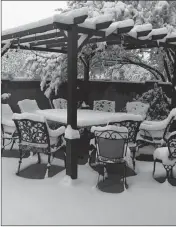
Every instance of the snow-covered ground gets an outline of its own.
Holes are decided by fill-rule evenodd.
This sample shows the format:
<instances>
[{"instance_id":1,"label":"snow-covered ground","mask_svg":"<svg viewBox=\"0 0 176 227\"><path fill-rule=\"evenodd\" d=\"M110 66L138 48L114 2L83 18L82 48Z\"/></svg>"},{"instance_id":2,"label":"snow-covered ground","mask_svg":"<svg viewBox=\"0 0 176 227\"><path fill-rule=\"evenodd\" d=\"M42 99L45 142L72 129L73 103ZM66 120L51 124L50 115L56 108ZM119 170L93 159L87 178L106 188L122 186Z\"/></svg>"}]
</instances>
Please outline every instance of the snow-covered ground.
<instances>
[{"instance_id":1,"label":"snow-covered ground","mask_svg":"<svg viewBox=\"0 0 176 227\"><path fill-rule=\"evenodd\" d=\"M167 181L161 185L152 178L153 163L137 161L136 166L138 174L127 178L129 189L119 194L112 194L102 192L95 187L96 186L98 174L87 165L80 165L78 169L78 178L71 185L65 176L65 169L53 177L38 180L19 177L15 173L17 169L18 162L18 158L8 158L2 157L2 225L176 225L175 207L176 201L176 188L170 185ZM38 158L34 156L31 158L23 159L22 169L30 164L35 164ZM165 171L161 164L157 163L156 174L165 174ZM55 159L53 164L63 166L63 161L59 159ZM46 157L42 156L43 160L46 161ZM176 168L174 173L176 177Z\"/></svg>"}]
</instances>

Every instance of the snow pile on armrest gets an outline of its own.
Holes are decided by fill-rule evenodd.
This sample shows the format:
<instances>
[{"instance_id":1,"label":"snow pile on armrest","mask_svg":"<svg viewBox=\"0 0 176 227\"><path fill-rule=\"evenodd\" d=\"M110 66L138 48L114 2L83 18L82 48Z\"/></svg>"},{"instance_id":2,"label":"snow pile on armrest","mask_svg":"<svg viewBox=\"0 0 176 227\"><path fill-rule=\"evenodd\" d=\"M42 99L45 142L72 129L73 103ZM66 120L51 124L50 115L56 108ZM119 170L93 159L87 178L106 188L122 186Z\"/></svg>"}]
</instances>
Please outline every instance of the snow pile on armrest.
<instances>
[{"instance_id":1,"label":"snow pile on armrest","mask_svg":"<svg viewBox=\"0 0 176 227\"><path fill-rule=\"evenodd\" d=\"M19 114L15 113L13 114L12 119L17 120L21 120L26 119L38 122L45 122L45 118L42 116L37 114L29 113L26 112L24 113Z\"/></svg>"},{"instance_id":2,"label":"snow pile on armrest","mask_svg":"<svg viewBox=\"0 0 176 227\"><path fill-rule=\"evenodd\" d=\"M58 137L63 134L65 133L65 126L60 126L62 127L57 128L59 129L53 130L48 127L49 136L52 137Z\"/></svg>"},{"instance_id":3,"label":"snow pile on armrest","mask_svg":"<svg viewBox=\"0 0 176 227\"><path fill-rule=\"evenodd\" d=\"M80 138L80 134L78 130L72 129L73 128L69 125L68 125L65 131L65 138L68 139L79 139Z\"/></svg>"}]
</instances>

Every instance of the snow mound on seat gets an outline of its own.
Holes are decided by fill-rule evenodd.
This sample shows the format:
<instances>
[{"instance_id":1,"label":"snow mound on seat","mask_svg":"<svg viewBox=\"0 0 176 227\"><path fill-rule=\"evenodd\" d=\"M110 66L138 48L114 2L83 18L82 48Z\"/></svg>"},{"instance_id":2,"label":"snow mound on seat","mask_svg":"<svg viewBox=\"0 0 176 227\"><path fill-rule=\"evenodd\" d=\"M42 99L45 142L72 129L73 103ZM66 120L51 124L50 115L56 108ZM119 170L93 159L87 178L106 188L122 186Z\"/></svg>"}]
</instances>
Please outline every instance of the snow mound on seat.
<instances>
[{"instance_id":1,"label":"snow mound on seat","mask_svg":"<svg viewBox=\"0 0 176 227\"><path fill-rule=\"evenodd\" d=\"M73 128L69 125L68 125L65 131L65 138L70 139L79 139L80 138L80 134L78 130L72 129Z\"/></svg>"}]
</instances>

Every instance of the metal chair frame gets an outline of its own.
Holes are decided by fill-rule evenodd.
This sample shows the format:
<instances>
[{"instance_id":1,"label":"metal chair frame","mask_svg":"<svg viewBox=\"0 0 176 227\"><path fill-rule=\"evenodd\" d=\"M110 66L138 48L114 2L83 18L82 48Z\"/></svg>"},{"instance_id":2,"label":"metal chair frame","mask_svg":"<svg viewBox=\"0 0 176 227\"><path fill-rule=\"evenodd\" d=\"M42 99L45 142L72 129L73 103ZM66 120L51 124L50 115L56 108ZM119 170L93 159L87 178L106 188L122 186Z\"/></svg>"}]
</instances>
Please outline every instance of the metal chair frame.
<instances>
[{"instance_id":1,"label":"metal chair frame","mask_svg":"<svg viewBox=\"0 0 176 227\"><path fill-rule=\"evenodd\" d=\"M55 109L67 109L67 100L62 98L57 98L59 99L53 99L53 102L52 100Z\"/></svg>"},{"instance_id":2,"label":"metal chair frame","mask_svg":"<svg viewBox=\"0 0 176 227\"><path fill-rule=\"evenodd\" d=\"M111 160L113 164L114 163L122 164L124 167L123 182L124 188L126 188L127 190L128 187L126 179L126 162L124 158L127 152L128 140L128 134L124 132L119 132L111 130L97 131L95 130L94 132L97 149L97 160L99 165L103 164L103 182L105 179L105 174L107 171L106 166L108 162L108 160ZM124 140L123 149L123 157L119 158L114 158L113 162L110 158L106 156L102 156L101 154L101 150L99 147L99 138L103 138L109 140L117 140L121 139ZM98 176L97 187L99 182L100 176L100 172ZM102 161L102 157L106 159L108 159L103 161ZM105 134L106 132L106 136L104 138L103 134ZM118 135L121 138L117 138Z\"/></svg>"},{"instance_id":3,"label":"metal chair frame","mask_svg":"<svg viewBox=\"0 0 176 227\"><path fill-rule=\"evenodd\" d=\"M18 139L18 134L16 130L13 133L7 132L4 130L4 127L5 123L4 125L2 120L1 123L1 142L2 140L1 149L1 154L2 154L6 146L7 146L12 143L11 147L10 148L11 151L15 143ZM13 115L13 110L12 112L11 108L9 104L2 104L2 109L3 107L3 105L7 105L6 111L7 110L9 111L8 114L11 114L11 118ZM7 141L8 139L9 143L5 144L6 139ZM3 117L3 110L2 112L2 119ZM10 136L5 136L5 134L9 135Z\"/></svg>"},{"instance_id":4,"label":"metal chair frame","mask_svg":"<svg viewBox=\"0 0 176 227\"><path fill-rule=\"evenodd\" d=\"M138 145L136 141L137 135L139 131L140 123L141 125L142 121L127 120L123 121L122 121L110 123L110 124L120 126L120 127L123 126L127 128L128 130L128 146L130 142L131 143L135 145L132 147L129 146L130 149L132 153L133 168L135 171L135 161L136 153L138 150Z\"/></svg>"},{"instance_id":5,"label":"metal chair frame","mask_svg":"<svg viewBox=\"0 0 176 227\"><path fill-rule=\"evenodd\" d=\"M173 168L176 164L176 131L175 132L175 133L170 135L168 138L167 143L168 151L169 151L168 155L168 159L172 161L173 160L175 160L175 162L171 163L173 164L168 164L162 163L164 168L165 168L166 172L166 179L173 178L174 178L173 175ZM160 160L156 159L154 160L153 173L153 177L154 177L156 166L156 162Z\"/></svg>"},{"instance_id":6,"label":"metal chair frame","mask_svg":"<svg viewBox=\"0 0 176 227\"><path fill-rule=\"evenodd\" d=\"M30 119L25 118L27 119L13 119L15 123L19 137L19 144L20 158L17 172L17 176L19 174L22 161L23 157L25 156L26 152L32 152L37 153L38 157L38 162L36 163L41 163L40 153L44 153L48 155L48 162L47 166L46 175L48 175L51 164L51 154L54 158L53 152L51 152L50 138L46 122L35 121ZM59 140L57 146L59 150L61 143L61 136L63 135L59 135ZM64 152L64 161L66 161L66 157ZM32 133L31 129L33 128L35 133ZM44 147L42 146L45 145Z\"/></svg>"},{"instance_id":7,"label":"metal chair frame","mask_svg":"<svg viewBox=\"0 0 176 227\"><path fill-rule=\"evenodd\" d=\"M109 110L106 112L115 112L115 101L105 100L95 100L93 103L93 110L98 111L106 111L102 108L106 105L110 106L109 107Z\"/></svg>"}]
</instances>

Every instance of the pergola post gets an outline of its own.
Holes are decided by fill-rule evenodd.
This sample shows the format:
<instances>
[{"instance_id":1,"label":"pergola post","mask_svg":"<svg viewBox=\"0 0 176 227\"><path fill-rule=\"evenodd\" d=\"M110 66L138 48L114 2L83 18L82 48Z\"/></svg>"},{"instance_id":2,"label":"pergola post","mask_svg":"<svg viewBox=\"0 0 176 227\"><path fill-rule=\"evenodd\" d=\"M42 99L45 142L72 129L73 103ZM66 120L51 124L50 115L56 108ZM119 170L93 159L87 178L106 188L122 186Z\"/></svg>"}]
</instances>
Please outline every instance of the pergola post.
<instances>
[{"instance_id":1,"label":"pergola post","mask_svg":"<svg viewBox=\"0 0 176 227\"><path fill-rule=\"evenodd\" d=\"M77 46L78 34L77 29L77 25L72 25L68 31L68 83L68 96L67 117L67 125L71 125L72 129L77 129L77 100L76 96L77 84L77 55L78 51ZM73 179L77 179L77 140L73 139L67 139L66 146L66 174L70 176Z\"/></svg>"}]
</instances>

